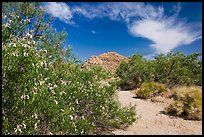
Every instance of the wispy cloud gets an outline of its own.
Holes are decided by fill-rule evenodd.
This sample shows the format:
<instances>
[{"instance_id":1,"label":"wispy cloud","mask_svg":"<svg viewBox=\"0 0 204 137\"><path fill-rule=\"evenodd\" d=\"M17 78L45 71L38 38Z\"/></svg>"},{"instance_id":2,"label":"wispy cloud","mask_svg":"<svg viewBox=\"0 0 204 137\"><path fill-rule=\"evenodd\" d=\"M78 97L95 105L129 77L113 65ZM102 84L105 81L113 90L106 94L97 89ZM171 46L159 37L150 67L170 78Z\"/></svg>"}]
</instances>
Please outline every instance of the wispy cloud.
<instances>
[{"instance_id":1,"label":"wispy cloud","mask_svg":"<svg viewBox=\"0 0 204 137\"><path fill-rule=\"evenodd\" d=\"M190 23L183 22L178 19L178 16L181 10L181 6L179 2L174 6L173 6L171 11L173 14L167 17L164 12L165 9L161 6L155 7L149 4L139 3L121 2L119 3L105 3L99 4L95 6L91 6L87 4L82 5L73 7L73 13L82 15L87 18L91 19L98 18L108 17L113 20L124 21L127 25L128 30L133 36L138 37L142 37L150 40L154 43L149 45L156 50L154 53L166 53L175 48L181 45L187 45L193 42L198 39L202 38L201 23L198 25L195 23L188 24ZM200 29L196 30L196 27Z\"/></svg>"},{"instance_id":2,"label":"wispy cloud","mask_svg":"<svg viewBox=\"0 0 204 137\"><path fill-rule=\"evenodd\" d=\"M111 3L106 2L97 4L93 6L86 3L82 3L81 5L69 7L66 3L60 2L59 3L53 2L48 2L44 5L46 12L54 16L65 22L71 24L75 24L72 20L75 15L83 16L91 20L97 18L102 18L107 17L111 19L111 20L122 21L126 23L128 30L132 36L137 37L142 37L151 40L153 44L148 45L154 49L155 49L154 54L159 53L166 53L175 48L182 45L187 45L197 40L202 38L202 26L200 22L200 24L183 22L179 20L178 16L182 9L181 5L180 3L176 3L169 12L172 15L165 15L165 11L164 7L160 6L155 7L150 4L146 4L141 2L134 3L130 2L119 2L115 3L111 2ZM95 34L96 32L92 29L91 33Z\"/></svg>"},{"instance_id":3,"label":"wispy cloud","mask_svg":"<svg viewBox=\"0 0 204 137\"><path fill-rule=\"evenodd\" d=\"M201 38L201 32L192 32L194 31L190 29L188 25L180 22L176 22L175 20L170 20L169 18L165 18L165 19L158 20L152 19L145 19L138 21L137 21L129 27L130 31L134 36L139 37L143 37L148 39L152 41L155 44L151 44L150 46L156 49L157 52L166 53L175 48L181 45L185 45L189 44L198 39Z\"/></svg>"},{"instance_id":4,"label":"wispy cloud","mask_svg":"<svg viewBox=\"0 0 204 137\"><path fill-rule=\"evenodd\" d=\"M54 17L58 18L62 21L69 24L73 24L75 23L71 20L73 17L72 13L69 6L66 3L62 2L46 2L45 4L44 2L43 8L45 8L46 12L50 14Z\"/></svg>"}]
</instances>

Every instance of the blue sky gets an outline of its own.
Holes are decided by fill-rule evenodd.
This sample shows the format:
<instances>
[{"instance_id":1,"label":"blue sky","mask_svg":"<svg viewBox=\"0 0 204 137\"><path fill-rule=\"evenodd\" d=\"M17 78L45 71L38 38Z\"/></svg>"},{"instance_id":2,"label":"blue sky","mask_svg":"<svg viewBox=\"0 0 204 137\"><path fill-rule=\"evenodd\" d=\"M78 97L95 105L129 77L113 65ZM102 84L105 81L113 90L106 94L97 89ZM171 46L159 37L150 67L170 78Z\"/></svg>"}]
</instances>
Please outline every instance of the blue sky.
<instances>
[{"instance_id":1,"label":"blue sky","mask_svg":"<svg viewBox=\"0 0 204 137\"><path fill-rule=\"evenodd\" d=\"M140 53L146 58L151 59L159 53L163 53L165 54L171 50L176 51L180 51L186 54L190 54L194 52L202 52L202 2L149 2L142 3L136 2L132 3L128 2L118 2L114 3L102 2L50 2L46 3L43 3L43 7L45 8L46 12L54 17L53 26L59 31L63 30L64 27L68 34L66 46L70 45L72 48L72 53L83 61L87 59L91 56L113 51L126 56L130 56L136 53Z\"/></svg>"}]
</instances>

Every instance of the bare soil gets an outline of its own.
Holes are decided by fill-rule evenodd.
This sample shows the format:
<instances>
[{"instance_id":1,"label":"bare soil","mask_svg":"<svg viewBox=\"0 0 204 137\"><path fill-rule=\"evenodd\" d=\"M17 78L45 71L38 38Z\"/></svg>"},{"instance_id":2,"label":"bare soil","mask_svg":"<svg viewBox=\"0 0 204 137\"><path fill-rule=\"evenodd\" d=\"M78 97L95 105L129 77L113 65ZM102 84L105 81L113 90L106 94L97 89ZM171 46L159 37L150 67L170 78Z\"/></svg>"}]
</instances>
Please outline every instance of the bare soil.
<instances>
[{"instance_id":1,"label":"bare soil","mask_svg":"<svg viewBox=\"0 0 204 137\"><path fill-rule=\"evenodd\" d=\"M129 91L118 91L117 93L117 97L120 102L122 106L135 105L136 105L137 121L134 123L126 129L125 130L119 129L112 131L113 134L118 135L202 135L202 121L185 120L181 118L177 117L170 116L163 113L165 107L167 107L171 101L167 99L161 99L160 97L161 102L153 102L150 100L145 100L136 98L135 99L133 94Z\"/></svg>"}]
</instances>

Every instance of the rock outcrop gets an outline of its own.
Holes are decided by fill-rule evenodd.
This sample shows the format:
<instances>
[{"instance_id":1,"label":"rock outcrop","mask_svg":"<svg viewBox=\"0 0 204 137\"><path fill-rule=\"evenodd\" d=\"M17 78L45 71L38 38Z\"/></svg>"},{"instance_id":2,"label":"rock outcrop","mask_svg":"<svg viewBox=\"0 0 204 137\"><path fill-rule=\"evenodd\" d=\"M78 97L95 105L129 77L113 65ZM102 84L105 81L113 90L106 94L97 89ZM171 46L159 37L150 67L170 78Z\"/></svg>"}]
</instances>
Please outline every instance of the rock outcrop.
<instances>
[{"instance_id":1,"label":"rock outcrop","mask_svg":"<svg viewBox=\"0 0 204 137\"><path fill-rule=\"evenodd\" d=\"M114 73L122 60L127 61L128 61L128 58L119 54L115 52L106 52L108 53L104 53L97 56L92 56L87 60L84 62L84 66L90 66L88 67L96 65L101 66L106 70L110 71Z\"/></svg>"}]
</instances>

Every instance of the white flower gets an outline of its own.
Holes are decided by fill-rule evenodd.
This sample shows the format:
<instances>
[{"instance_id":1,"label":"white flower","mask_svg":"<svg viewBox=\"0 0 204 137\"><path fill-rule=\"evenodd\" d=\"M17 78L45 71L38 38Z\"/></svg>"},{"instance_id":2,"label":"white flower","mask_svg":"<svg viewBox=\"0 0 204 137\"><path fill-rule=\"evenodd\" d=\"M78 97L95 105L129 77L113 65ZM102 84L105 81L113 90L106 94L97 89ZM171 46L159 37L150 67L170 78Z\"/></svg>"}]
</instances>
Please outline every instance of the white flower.
<instances>
[{"instance_id":1,"label":"white flower","mask_svg":"<svg viewBox=\"0 0 204 137\"><path fill-rule=\"evenodd\" d=\"M37 129L37 123L35 123L34 128Z\"/></svg>"},{"instance_id":2,"label":"white flower","mask_svg":"<svg viewBox=\"0 0 204 137\"><path fill-rule=\"evenodd\" d=\"M22 127L24 126L20 125L17 125L17 128L14 128L15 132L14 130L15 133L18 131L22 133Z\"/></svg>"},{"instance_id":3,"label":"white flower","mask_svg":"<svg viewBox=\"0 0 204 137\"><path fill-rule=\"evenodd\" d=\"M29 99L29 96L27 95L23 95L22 94L21 99Z\"/></svg>"},{"instance_id":4,"label":"white flower","mask_svg":"<svg viewBox=\"0 0 204 137\"><path fill-rule=\"evenodd\" d=\"M16 51L12 53L12 55L18 57L18 51Z\"/></svg>"},{"instance_id":5,"label":"white flower","mask_svg":"<svg viewBox=\"0 0 204 137\"><path fill-rule=\"evenodd\" d=\"M28 48L27 44L22 44L22 47L26 48L27 46Z\"/></svg>"},{"instance_id":6,"label":"white flower","mask_svg":"<svg viewBox=\"0 0 204 137\"><path fill-rule=\"evenodd\" d=\"M27 19L27 23L30 23L30 19Z\"/></svg>"},{"instance_id":7,"label":"white flower","mask_svg":"<svg viewBox=\"0 0 204 137\"><path fill-rule=\"evenodd\" d=\"M35 41L33 41L33 44L35 44Z\"/></svg>"},{"instance_id":8,"label":"white flower","mask_svg":"<svg viewBox=\"0 0 204 137\"><path fill-rule=\"evenodd\" d=\"M61 93L60 91L60 95L66 94L66 92L62 91Z\"/></svg>"},{"instance_id":9,"label":"white flower","mask_svg":"<svg viewBox=\"0 0 204 137\"><path fill-rule=\"evenodd\" d=\"M31 44L30 40L29 42L28 40L28 44Z\"/></svg>"},{"instance_id":10,"label":"white flower","mask_svg":"<svg viewBox=\"0 0 204 137\"><path fill-rule=\"evenodd\" d=\"M70 114L70 119L73 120L73 116L71 115Z\"/></svg>"},{"instance_id":11,"label":"white flower","mask_svg":"<svg viewBox=\"0 0 204 137\"><path fill-rule=\"evenodd\" d=\"M24 52L23 55L24 57L28 56L28 53Z\"/></svg>"},{"instance_id":12,"label":"white flower","mask_svg":"<svg viewBox=\"0 0 204 137\"><path fill-rule=\"evenodd\" d=\"M41 66L43 66L44 62L40 62Z\"/></svg>"},{"instance_id":13,"label":"white flower","mask_svg":"<svg viewBox=\"0 0 204 137\"><path fill-rule=\"evenodd\" d=\"M55 85L54 84L54 88L57 88L59 86Z\"/></svg>"},{"instance_id":14,"label":"white flower","mask_svg":"<svg viewBox=\"0 0 204 137\"><path fill-rule=\"evenodd\" d=\"M53 135L53 133L51 132L49 132L49 135Z\"/></svg>"},{"instance_id":15,"label":"white flower","mask_svg":"<svg viewBox=\"0 0 204 137\"><path fill-rule=\"evenodd\" d=\"M78 100L76 100L76 104L79 104Z\"/></svg>"},{"instance_id":16,"label":"white flower","mask_svg":"<svg viewBox=\"0 0 204 137\"><path fill-rule=\"evenodd\" d=\"M65 111L63 109L59 109L63 112Z\"/></svg>"},{"instance_id":17,"label":"white flower","mask_svg":"<svg viewBox=\"0 0 204 137\"><path fill-rule=\"evenodd\" d=\"M44 65L47 66L46 60L45 62L44 60Z\"/></svg>"},{"instance_id":18,"label":"white flower","mask_svg":"<svg viewBox=\"0 0 204 137\"><path fill-rule=\"evenodd\" d=\"M9 23L13 22L11 21L13 20L8 20Z\"/></svg>"},{"instance_id":19,"label":"white flower","mask_svg":"<svg viewBox=\"0 0 204 137\"><path fill-rule=\"evenodd\" d=\"M6 22L5 27L9 27L10 25L11 24L7 23Z\"/></svg>"},{"instance_id":20,"label":"white flower","mask_svg":"<svg viewBox=\"0 0 204 137\"><path fill-rule=\"evenodd\" d=\"M47 53L47 50L45 48L44 52Z\"/></svg>"},{"instance_id":21,"label":"white flower","mask_svg":"<svg viewBox=\"0 0 204 137\"><path fill-rule=\"evenodd\" d=\"M33 36L28 32L26 35L28 38L33 38Z\"/></svg>"},{"instance_id":22,"label":"white flower","mask_svg":"<svg viewBox=\"0 0 204 137\"><path fill-rule=\"evenodd\" d=\"M23 128L26 129L26 126L23 121Z\"/></svg>"},{"instance_id":23,"label":"white flower","mask_svg":"<svg viewBox=\"0 0 204 137\"><path fill-rule=\"evenodd\" d=\"M57 105L58 103L58 101L54 100Z\"/></svg>"},{"instance_id":24,"label":"white flower","mask_svg":"<svg viewBox=\"0 0 204 137\"><path fill-rule=\"evenodd\" d=\"M40 81L40 85L44 84L46 82L44 81Z\"/></svg>"},{"instance_id":25,"label":"white flower","mask_svg":"<svg viewBox=\"0 0 204 137\"><path fill-rule=\"evenodd\" d=\"M53 91L50 92L54 95L55 95L57 94Z\"/></svg>"}]
</instances>

